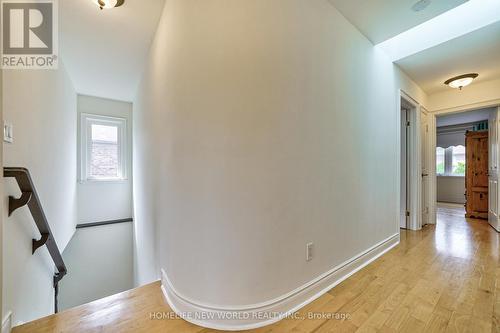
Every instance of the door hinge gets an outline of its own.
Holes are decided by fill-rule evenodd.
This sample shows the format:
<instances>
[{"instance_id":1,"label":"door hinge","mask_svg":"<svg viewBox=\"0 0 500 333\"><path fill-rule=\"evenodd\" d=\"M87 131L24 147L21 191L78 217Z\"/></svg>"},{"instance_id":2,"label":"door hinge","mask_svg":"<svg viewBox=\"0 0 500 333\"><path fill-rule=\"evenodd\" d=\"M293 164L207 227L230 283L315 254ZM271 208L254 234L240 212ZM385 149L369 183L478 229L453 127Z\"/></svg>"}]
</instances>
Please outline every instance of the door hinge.
<instances>
[{"instance_id":1,"label":"door hinge","mask_svg":"<svg viewBox=\"0 0 500 333\"><path fill-rule=\"evenodd\" d=\"M410 216L410 212L408 211L406 211L406 217L409 217Z\"/></svg>"},{"instance_id":2,"label":"door hinge","mask_svg":"<svg viewBox=\"0 0 500 333\"><path fill-rule=\"evenodd\" d=\"M410 121L407 121L406 124L407 127L410 127Z\"/></svg>"}]
</instances>

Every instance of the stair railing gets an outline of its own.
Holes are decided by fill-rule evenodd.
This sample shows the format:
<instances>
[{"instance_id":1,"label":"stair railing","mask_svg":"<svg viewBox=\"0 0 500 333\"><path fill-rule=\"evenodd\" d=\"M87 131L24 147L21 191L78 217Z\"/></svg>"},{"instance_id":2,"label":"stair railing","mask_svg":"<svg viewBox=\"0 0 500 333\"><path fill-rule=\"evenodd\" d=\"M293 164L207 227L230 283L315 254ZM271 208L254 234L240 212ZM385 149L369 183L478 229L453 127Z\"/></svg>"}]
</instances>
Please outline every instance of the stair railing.
<instances>
[{"instance_id":1,"label":"stair railing","mask_svg":"<svg viewBox=\"0 0 500 333\"><path fill-rule=\"evenodd\" d=\"M28 169L19 167L4 167L4 177L9 178L15 178L21 191L21 196L17 199L9 195L9 217L17 209L27 205L38 229L41 235L41 239L32 239L32 255L39 248L45 245L56 267L57 271L54 275L53 280L55 313L58 313L58 302L59 282L67 273L67 269L64 263L63 259L50 228L30 174Z\"/></svg>"}]
</instances>

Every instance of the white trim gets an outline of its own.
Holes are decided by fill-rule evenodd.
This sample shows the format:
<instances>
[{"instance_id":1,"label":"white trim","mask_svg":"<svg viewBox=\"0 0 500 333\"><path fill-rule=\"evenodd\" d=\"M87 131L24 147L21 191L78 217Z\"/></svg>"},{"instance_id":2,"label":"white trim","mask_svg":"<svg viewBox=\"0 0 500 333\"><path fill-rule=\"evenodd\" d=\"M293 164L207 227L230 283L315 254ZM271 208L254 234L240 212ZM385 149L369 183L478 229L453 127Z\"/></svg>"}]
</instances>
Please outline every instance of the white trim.
<instances>
[{"instance_id":1,"label":"white trim","mask_svg":"<svg viewBox=\"0 0 500 333\"><path fill-rule=\"evenodd\" d=\"M500 98L495 100L492 100L464 105L455 107L436 110L429 113L429 146L431 152L435 152L437 145L437 129L436 118L441 115L466 112L493 107L499 107L500 103ZM436 224L437 220L437 183L436 162L436 153L431 154L430 177L429 185L431 197L430 202L430 223Z\"/></svg>"},{"instance_id":2,"label":"white trim","mask_svg":"<svg viewBox=\"0 0 500 333\"><path fill-rule=\"evenodd\" d=\"M430 150L429 169L429 180L428 184L429 192L429 224L437 224L437 208L436 204L437 200L437 185L436 152L437 141L436 118L435 114L429 112L428 117L429 134L428 147L429 152Z\"/></svg>"},{"instance_id":3,"label":"white trim","mask_svg":"<svg viewBox=\"0 0 500 333\"><path fill-rule=\"evenodd\" d=\"M175 289L166 272L162 268L162 284L161 288L166 301L172 310L187 321L199 326L214 329L235 331L240 330L254 329L272 324L290 315L321 296L344 280L363 268L399 244L400 236L398 232L356 256L337 266L313 280L286 294L279 297L262 303L236 306L232 305L216 305L208 304L185 297ZM280 314L271 318L262 316L263 313L270 314ZM197 318L192 318L197 314Z\"/></svg>"},{"instance_id":4,"label":"white trim","mask_svg":"<svg viewBox=\"0 0 500 333\"><path fill-rule=\"evenodd\" d=\"M79 142L80 166L79 179L80 183L85 183L90 182L99 183L122 182L128 180L127 163L128 163L127 156L127 139L127 119L119 117L103 116L103 115L84 113L80 113L80 135ZM90 129L90 125L95 123L110 124L118 127L119 165L119 177L106 179L104 178L93 178L89 176L90 164L90 148L89 141L91 136Z\"/></svg>"},{"instance_id":5,"label":"white trim","mask_svg":"<svg viewBox=\"0 0 500 333\"><path fill-rule=\"evenodd\" d=\"M422 168L421 163L421 119L420 121L422 107L418 102L403 90L399 88L397 107L398 105L397 119L398 117L397 143L397 154L398 158L397 163L397 176L398 181L397 200L398 228L400 224L401 208L400 200L401 190L400 181L401 177L401 107L402 109L401 99L403 99L412 106L411 114L410 139L410 149L409 153L410 157L410 222L408 226L410 230L420 230L422 227L421 204L421 193L422 189L421 178L421 172Z\"/></svg>"},{"instance_id":6,"label":"white trim","mask_svg":"<svg viewBox=\"0 0 500 333\"><path fill-rule=\"evenodd\" d=\"M431 113L437 115L443 115L449 113L460 113L468 111L472 111L487 108L500 106L500 99L493 99L495 100L490 100L482 102L467 104L459 106L449 108L437 109L430 112Z\"/></svg>"},{"instance_id":7,"label":"white trim","mask_svg":"<svg viewBox=\"0 0 500 333\"><path fill-rule=\"evenodd\" d=\"M500 120L500 107L497 107L494 115L489 118L489 139L488 184L488 223L498 232L500 232L499 207L499 190L498 185L499 181L498 158L499 132L500 128L499 124ZM492 141L493 138L496 141Z\"/></svg>"},{"instance_id":8,"label":"white trim","mask_svg":"<svg viewBox=\"0 0 500 333\"><path fill-rule=\"evenodd\" d=\"M80 178L79 183L82 184L100 184L104 185L109 184L118 184L127 182L130 179L126 178L112 178L108 179L104 178L98 179L94 179L90 178L92 179L82 180Z\"/></svg>"},{"instance_id":9,"label":"white trim","mask_svg":"<svg viewBox=\"0 0 500 333\"><path fill-rule=\"evenodd\" d=\"M2 326L1 333L10 333L12 329L12 313L10 310L5 316L2 321Z\"/></svg>"},{"instance_id":10,"label":"white trim","mask_svg":"<svg viewBox=\"0 0 500 333\"><path fill-rule=\"evenodd\" d=\"M421 106L420 111L421 117L425 117L425 123L425 128L420 127L420 151L422 155L420 156L421 162L421 172L422 172L420 184L421 184L421 202L420 206L421 214L421 224L422 228L425 224L430 224L430 217L429 219L431 213L430 202L431 195L430 194L429 177L431 173L430 163L431 159L431 153L429 150L429 142L430 138L429 127L430 117L429 113L425 107ZM424 124L421 120L420 125L424 125ZM423 134L426 137L422 137ZM424 188L424 184L426 185Z\"/></svg>"}]
</instances>

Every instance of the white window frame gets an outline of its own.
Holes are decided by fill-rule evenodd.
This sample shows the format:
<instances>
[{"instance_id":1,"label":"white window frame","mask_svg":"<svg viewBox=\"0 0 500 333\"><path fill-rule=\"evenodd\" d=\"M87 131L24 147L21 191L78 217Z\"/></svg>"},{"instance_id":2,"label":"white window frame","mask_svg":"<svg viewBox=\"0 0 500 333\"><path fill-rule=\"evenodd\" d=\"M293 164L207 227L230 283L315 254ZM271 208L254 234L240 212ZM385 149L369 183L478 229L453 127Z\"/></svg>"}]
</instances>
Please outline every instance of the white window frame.
<instances>
[{"instance_id":1,"label":"white window frame","mask_svg":"<svg viewBox=\"0 0 500 333\"><path fill-rule=\"evenodd\" d=\"M98 115L94 114L82 113L80 117L80 182L116 182L127 180L127 120L124 118ZM112 125L118 127L118 160L119 164L118 169L118 177L104 178L100 178L92 177L90 173L91 167L90 168L92 141L92 134L91 129L93 124L108 126Z\"/></svg>"}]
</instances>

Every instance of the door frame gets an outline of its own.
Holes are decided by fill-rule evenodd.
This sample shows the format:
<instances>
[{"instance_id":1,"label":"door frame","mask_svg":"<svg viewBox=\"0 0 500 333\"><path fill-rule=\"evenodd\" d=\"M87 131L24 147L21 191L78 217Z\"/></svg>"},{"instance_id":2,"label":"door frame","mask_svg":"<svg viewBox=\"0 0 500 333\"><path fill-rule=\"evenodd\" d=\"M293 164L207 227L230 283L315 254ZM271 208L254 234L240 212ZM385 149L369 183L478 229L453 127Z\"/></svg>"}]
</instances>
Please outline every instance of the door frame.
<instances>
[{"instance_id":1,"label":"door frame","mask_svg":"<svg viewBox=\"0 0 500 333\"><path fill-rule=\"evenodd\" d=\"M437 145L437 132L436 120L437 116L448 114L461 113L492 107L500 107L500 99L465 105L449 108L436 110L428 112L429 128L429 145L430 157L429 164L430 162L429 177L429 194L430 198L429 211L429 224L436 224L437 218L437 185L436 162L436 155L435 153Z\"/></svg>"},{"instance_id":2,"label":"door frame","mask_svg":"<svg viewBox=\"0 0 500 333\"><path fill-rule=\"evenodd\" d=\"M0 309L1 327L2 333L7 327L10 329L10 322L7 322L9 326L6 326L6 320L8 320L8 314L4 319L3 283L3 273L5 270L3 258L3 245L0 248ZM3 69L0 69L0 120L3 125ZM4 236L3 232L4 218L4 206L3 203L0 207L0 243L4 244ZM0 175L0 196L4 199L4 186L3 171ZM3 141L1 146L0 144L0 164L3 170L4 165L3 162Z\"/></svg>"},{"instance_id":3,"label":"door frame","mask_svg":"<svg viewBox=\"0 0 500 333\"><path fill-rule=\"evenodd\" d=\"M421 209L421 146L420 142L421 136L420 120L421 114L421 104L403 90L399 89L397 105L398 107L397 119L398 123L397 166L398 183L397 190L397 213L398 229L400 226L400 219L402 211L401 202L401 144L401 110L403 106L402 100L410 108L410 131L408 149L407 153L409 164L409 186L410 204L410 214L408 230L419 230L422 228Z\"/></svg>"},{"instance_id":4,"label":"door frame","mask_svg":"<svg viewBox=\"0 0 500 333\"><path fill-rule=\"evenodd\" d=\"M423 216L421 215L421 226L422 228L426 224L431 224L430 220L431 208L431 195L430 186L431 168L432 154L429 148L430 132L429 134L430 124L430 113L425 107L421 106L420 111L421 109L420 115L425 114L426 120L426 127L425 131L421 128L420 134L424 132L426 133L427 141L423 141L422 135L419 141L421 143L420 150L421 154L420 159L420 165L422 174L420 179L421 189L421 199L420 208L421 214L423 213L423 208L426 207L426 212L427 216L426 223L424 224ZM424 182L424 177L427 177L427 185L425 189L422 186ZM423 196L425 190L425 203L423 200ZM424 166L424 161L426 162Z\"/></svg>"}]
</instances>

